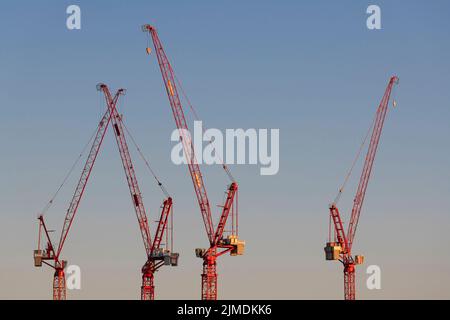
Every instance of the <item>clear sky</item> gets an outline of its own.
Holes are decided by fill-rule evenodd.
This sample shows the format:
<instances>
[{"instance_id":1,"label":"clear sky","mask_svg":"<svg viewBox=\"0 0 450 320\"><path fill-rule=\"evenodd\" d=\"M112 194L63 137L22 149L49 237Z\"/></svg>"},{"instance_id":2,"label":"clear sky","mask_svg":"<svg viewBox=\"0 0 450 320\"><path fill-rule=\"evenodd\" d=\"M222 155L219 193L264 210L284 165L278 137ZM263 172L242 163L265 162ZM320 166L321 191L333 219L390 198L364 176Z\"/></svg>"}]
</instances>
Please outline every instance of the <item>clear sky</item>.
<instances>
[{"instance_id":1,"label":"clear sky","mask_svg":"<svg viewBox=\"0 0 450 320\"><path fill-rule=\"evenodd\" d=\"M149 38L139 29L144 22L155 25L176 72L208 128L280 128L280 172L274 176L260 176L258 166L241 165L231 168L240 185L240 236L247 241L246 256L219 258L219 298L341 299L343 295L342 266L324 260L323 248L328 229L328 204L332 201L371 121L391 75L398 74L397 107L388 113L353 250L366 256L365 264L357 269L358 298L371 299L450 298L450 212L448 201L450 194L450 59L450 2L443 1L256 1L2 1L0 5L0 178L0 299L50 299L52 273L50 268L34 269L32 255L37 239L37 216L94 130L105 106L94 85L103 81L113 88L124 87L129 91L120 106L126 122L175 199L175 246L181 255L179 268L165 268L156 275L157 299L200 298L201 261L194 254L194 248L207 246L205 233L187 169L170 162L171 136L174 124L155 58L144 53ZM68 292L70 299L138 299L141 269L145 256L113 134L108 133L62 256L82 268L82 290ZM163 197L135 153L133 153L148 212L154 221ZM47 223L59 233L67 206L81 169L80 165L46 215ZM219 168L204 168L211 204L219 203L228 180ZM82 11L82 30L70 31L66 28L66 6L77 3ZM367 290L365 267L374 264L382 268L382 290ZM382 11L382 30L366 29L367 5L378 4ZM357 167L340 205L346 223L361 166Z\"/></svg>"}]
</instances>

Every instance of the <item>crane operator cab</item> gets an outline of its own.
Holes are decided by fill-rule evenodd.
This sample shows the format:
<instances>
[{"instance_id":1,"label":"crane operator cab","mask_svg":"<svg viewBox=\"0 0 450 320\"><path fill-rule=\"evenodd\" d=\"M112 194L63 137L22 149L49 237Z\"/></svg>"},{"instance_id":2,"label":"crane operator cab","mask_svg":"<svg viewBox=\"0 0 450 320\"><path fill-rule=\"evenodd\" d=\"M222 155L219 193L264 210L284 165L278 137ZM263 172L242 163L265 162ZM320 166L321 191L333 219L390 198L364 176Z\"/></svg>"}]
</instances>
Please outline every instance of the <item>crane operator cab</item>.
<instances>
[{"instance_id":1,"label":"crane operator cab","mask_svg":"<svg viewBox=\"0 0 450 320\"><path fill-rule=\"evenodd\" d=\"M163 249L159 249L154 251L151 256L151 259L155 261L159 260L164 261L164 265L174 266L178 266L178 263L179 253L173 253L169 250Z\"/></svg>"},{"instance_id":2,"label":"crane operator cab","mask_svg":"<svg viewBox=\"0 0 450 320\"><path fill-rule=\"evenodd\" d=\"M325 249L324 247L325 254L325 258L330 261L333 260L339 260L341 257L342 252L343 254L342 246L337 242L328 242L327 241ZM355 255L353 260L356 265L359 265L364 263L364 256L362 255Z\"/></svg>"},{"instance_id":3,"label":"crane operator cab","mask_svg":"<svg viewBox=\"0 0 450 320\"><path fill-rule=\"evenodd\" d=\"M241 240L240 241L236 235L229 235L227 239L229 242L229 244L233 246L233 248L230 252L230 255L233 256L239 255L243 255L245 250L245 241Z\"/></svg>"},{"instance_id":4,"label":"crane operator cab","mask_svg":"<svg viewBox=\"0 0 450 320\"><path fill-rule=\"evenodd\" d=\"M33 255L34 259L34 263L35 267L42 267L43 260L53 260L54 258L52 247L51 248L50 244L47 244L47 248L44 250L40 249L34 250Z\"/></svg>"},{"instance_id":5,"label":"crane operator cab","mask_svg":"<svg viewBox=\"0 0 450 320\"><path fill-rule=\"evenodd\" d=\"M237 235L230 235L226 238L223 238L219 241L218 246L232 247L230 251L230 255L232 256L243 255L245 251L245 241L239 239ZM196 257L201 258L205 256L208 251L208 249L202 248L196 248L195 251Z\"/></svg>"},{"instance_id":6,"label":"crane operator cab","mask_svg":"<svg viewBox=\"0 0 450 320\"><path fill-rule=\"evenodd\" d=\"M35 267L42 267L43 254L43 250L34 250L34 263Z\"/></svg>"},{"instance_id":7,"label":"crane operator cab","mask_svg":"<svg viewBox=\"0 0 450 320\"><path fill-rule=\"evenodd\" d=\"M223 239L222 240L223 244L226 245L232 246L230 253L231 256L242 255L244 254L245 248L245 241L241 240L240 241L237 235L230 234L227 238Z\"/></svg>"},{"instance_id":8,"label":"crane operator cab","mask_svg":"<svg viewBox=\"0 0 450 320\"><path fill-rule=\"evenodd\" d=\"M326 261L327 260L338 260L340 259L340 255L342 251L342 249L341 245L337 242L327 242L326 245L325 249L324 247Z\"/></svg>"}]
</instances>

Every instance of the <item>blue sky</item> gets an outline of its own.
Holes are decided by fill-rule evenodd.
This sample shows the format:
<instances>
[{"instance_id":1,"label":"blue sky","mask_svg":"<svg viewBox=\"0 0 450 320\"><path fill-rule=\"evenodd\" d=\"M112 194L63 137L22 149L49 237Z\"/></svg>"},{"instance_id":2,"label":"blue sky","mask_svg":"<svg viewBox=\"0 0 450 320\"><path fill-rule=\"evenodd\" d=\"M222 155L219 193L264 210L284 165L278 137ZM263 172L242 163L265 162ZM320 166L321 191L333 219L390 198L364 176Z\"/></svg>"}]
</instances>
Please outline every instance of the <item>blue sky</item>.
<instances>
[{"instance_id":1,"label":"blue sky","mask_svg":"<svg viewBox=\"0 0 450 320\"><path fill-rule=\"evenodd\" d=\"M50 298L51 271L34 269L31 259L37 236L36 217L94 130L105 106L95 86L99 81L129 90L120 107L127 123L175 199L176 245L181 254L180 267L161 271L156 278L159 298L199 298L201 263L194 255L194 248L206 245L206 239L187 169L170 163L170 133L175 128L155 58L144 53L149 37L139 30L144 22L155 25L176 72L206 126L217 128L280 128L280 174L262 177L257 166L234 166L232 170L240 185L241 237L247 241L247 254L241 258L222 257L219 262L220 298L342 298L342 270L338 264L324 262L323 247L327 233L327 211L367 129L391 75L396 74L401 79L396 94L398 106L388 114L353 251L366 255L366 264L357 271L359 297L368 299L397 298L450 298L450 260L447 234L450 223L447 201L450 189L449 149L450 123L449 3L445 1L215 1L39 1L3 1L0 12L0 93L1 109L0 144L2 148L0 192L0 245L5 263L0 266L0 298ZM83 269L83 290L69 293L72 298L138 298L139 271L145 257L115 142L110 132L107 136L64 252L69 260ZM162 197L136 155L135 161L149 214L155 218ZM48 223L59 229L80 169L79 167L47 215ZM219 168L204 168L211 203L220 203L227 180ZM382 290L370 291L364 287L366 265L378 264L383 271ZM371 31L366 28L366 7L377 3L382 9L382 30ZM82 12L82 30L66 30L66 6L78 3ZM360 170L358 166L340 206L347 218ZM22 286L32 284L24 294Z\"/></svg>"}]
</instances>

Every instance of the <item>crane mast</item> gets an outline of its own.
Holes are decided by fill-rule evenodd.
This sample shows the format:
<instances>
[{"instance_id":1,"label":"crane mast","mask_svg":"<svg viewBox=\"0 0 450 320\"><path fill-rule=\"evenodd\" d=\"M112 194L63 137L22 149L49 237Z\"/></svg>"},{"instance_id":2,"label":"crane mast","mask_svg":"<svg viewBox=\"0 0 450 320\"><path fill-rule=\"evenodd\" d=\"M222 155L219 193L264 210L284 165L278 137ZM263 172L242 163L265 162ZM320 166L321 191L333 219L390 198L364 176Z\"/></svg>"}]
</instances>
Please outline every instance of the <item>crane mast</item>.
<instances>
[{"instance_id":1,"label":"crane mast","mask_svg":"<svg viewBox=\"0 0 450 320\"><path fill-rule=\"evenodd\" d=\"M222 212L216 229L214 229L211 211L206 189L201 171L195 155L194 148L176 84L176 79L172 68L155 28L149 25L144 25L142 29L150 34L155 50L158 62L165 87L176 125L179 131L180 137L187 162L190 175L193 183L194 189L202 216L210 246L208 249L196 249L196 256L203 259L202 290L201 296L203 300L217 300L217 285L216 258L228 252L232 255L239 255L243 254L245 242L239 240L233 229L227 240L223 238L224 229L231 210L233 206L238 189L237 183L233 181L228 188L227 193L227 198L222 208ZM150 48L147 48L147 52L150 53ZM219 248L224 250L218 252Z\"/></svg>"},{"instance_id":2,"label":"crane mast","mask_svg":"<svg viewBox=\"0 0 450 320\"><path fill-rule=\"evenodd\" d=\"M168 218L172 211L172 198L170 197L164 200L160 217L152 246L150 255L142 270L141 300L154 300L155 296L154 287L154 274L158 269L164 265L177 266L179 254L171 252L171 250L167 249L163 250L160 246L165 232L167 232Z\"/></svg>"},{"instance_id":3,"label":"crane mast","mask_svg":"<svg viewBox=\"0 0 450 320\"><path fill-rule=\"evenodd\" d=\"M344 232L343 223L335 201L330 207L330 219L334 226L335 241L329 240L325 248L326 260L337 260L341 261L344 267L344 297L347 301L356 299L355 280L355 265L363 263L364 257L359 255L352 256L352 248L360 215L372 169L387 112L393 86L399 81L397 76L392 76L390 79L382 99L377 110L371 137L362 172L359 182L352 209L350 221L348 226L347 233Z\"/></svg>"}]
</instances>

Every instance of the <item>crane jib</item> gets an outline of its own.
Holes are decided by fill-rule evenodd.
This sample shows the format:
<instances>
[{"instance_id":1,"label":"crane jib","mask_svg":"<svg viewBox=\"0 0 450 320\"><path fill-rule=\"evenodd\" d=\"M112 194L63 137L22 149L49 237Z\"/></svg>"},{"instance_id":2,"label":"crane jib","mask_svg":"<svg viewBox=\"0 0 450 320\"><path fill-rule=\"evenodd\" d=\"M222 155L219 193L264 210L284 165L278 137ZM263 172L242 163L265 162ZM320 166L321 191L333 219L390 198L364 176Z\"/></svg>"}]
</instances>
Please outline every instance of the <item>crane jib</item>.
<instances>
[{"instance_id":1,"label":"crane jib","mask_svg":"<svg viewBox=\"0 0 450 320\"><path fill-rule=\"evenodd\" d=\"M180 132L180 136L191 176L199 205L209 241L213 244L214 238L214 231L211 214L211 211L205 186L200 169L195 159L195 155L192 151L192 143L186 135L188 128L185 116L183 111L182 106L175 83L175 77L173 71L165 52L154 27L149 29L151 35L163 79L166 89L176 125Z\"/></svg>"},{"instance_id":2,"label":"crane jib","mask_svg":"<svg viewBox=\"0 0 450 320\"><path fill-rule=\"evenodd\" d=\"M354 202L351 213L350 221L348 226L347 233L344 232L341 218L337 208L334 203L330 208L330 214L332 218L337 239L343 249L343 253L350 254L358 223L368 184L372 170L376 153L384 123L392 90L394 84L398 83L398 78L394 76L390 78L390 79L382 99L377 109L375 120L372 131L370 142L358 186L357 191L355 195Z\"/></svg>"},{"instance_id":3,"label":"crane jib","mask_svg":"<svg viewBox=\"0 0 450 320\"><path fill-rule=\"evenodd\" d=\"M87 184L98 154L111 119L109 112L107 110L99 123L97 131L88 156L85 163L82 173L67 211L62 230L58 247L55 258L58 259L62 251L66 239L84 192L85 188Z\"/></svg>"},{"instance_id":4,"label":"crane jib","mask_svg":"<svg viewBox=\"0 0 450 320\"><path fill-rule=\"evenodd\" d=\"M398 83L398 78L395 76L391 77L382 99L376 113L376 118L372 133L371 138L362 172L355 197L355 201L352 210L351 217L347 232L347 237L349 250L351 250L357 227L362 207L365 197L376 154L378 147L382 131L388 108L389 101L394 84Z\"/></svg>"},{"instance_id":5,"label":"crane jib","mask_svg":"<svg viewBox=\"0 0 450 320\"><path fill-rule=\"evenodd\" d=\"M148 225L148 221L139 186L126 139L122 133L123 131L120 114L119 116L116 106L118 99L112 99L109 89L106 85L99 86L104 93L108 108L108 111L111 115L112 123L114 128L115 136L117 144L126 176L136 215L139 225L147 256L149 256L152 245L150 230ZM120 89L116 95L118 97L123 89Z\"/></svg>"}]
</instances>

